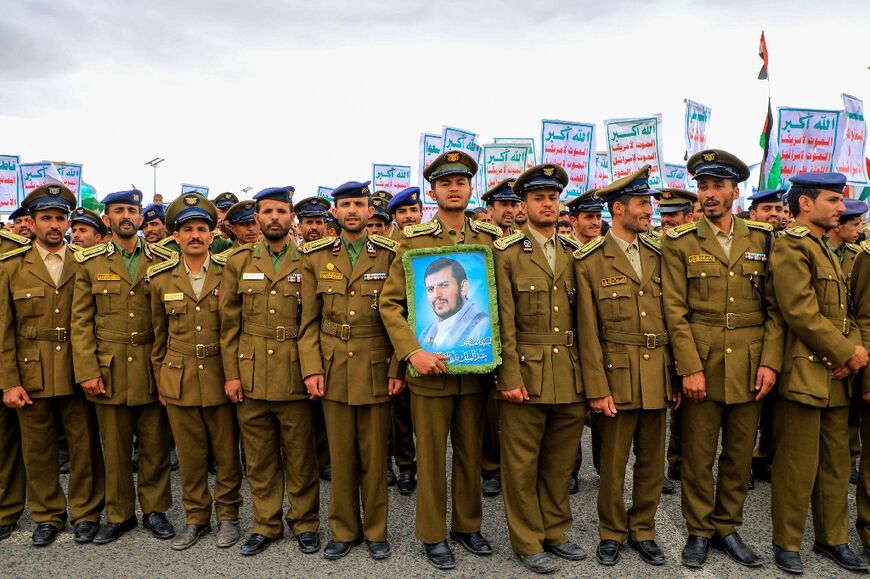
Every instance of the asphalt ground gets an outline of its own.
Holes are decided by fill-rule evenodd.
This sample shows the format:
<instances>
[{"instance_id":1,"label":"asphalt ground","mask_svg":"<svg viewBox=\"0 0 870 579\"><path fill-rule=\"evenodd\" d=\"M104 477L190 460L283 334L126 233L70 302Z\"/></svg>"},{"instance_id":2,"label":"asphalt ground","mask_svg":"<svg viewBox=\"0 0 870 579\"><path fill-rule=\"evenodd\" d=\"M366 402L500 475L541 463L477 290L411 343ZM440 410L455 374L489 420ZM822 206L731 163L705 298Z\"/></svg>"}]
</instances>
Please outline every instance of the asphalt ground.
<instances>
[{"instance_id":1,"label":"asphalt ground","mask_svg":"<svg viewBox=\"0 0 870 579\"><path fill-rule=\"evenodd\" d=\"M390 538L394 554L384 562L371 560L364 545L356 548L341 561L326 561L319 555L302 555L290 533L256 557L241 557L238 545L225 549L216 548L213 534L204 536L193 548L176 553L167 541L156 540L141 526L110 545L75 545L69 524L51 547L35 548L29 544L33 525L26 510L12 536L0 543L0 577L296 577L492 577L505 578L535 576L523 569L510 547L501 497L484 498L483 533L493 545L494 553L489 557L476 557L454 542L457 568L447 573L430 567L414 534L415 495L401 497L393 486L390 490ZM680 553L685 540L685 529L680 510L680 495L663 496L657 516L657 540L667 556L663 567L645 565L634 551L626 547L619 564L609 568L598 565L593 556L598 541L596 506L598 479L591 465L589 430L584 429L584 461L579 492L571 498L574 523L570 536L587 550L588 559L578 562L561 561L560 570L551 577L787 577L774 566L771 542L770 485L759 481L747 500L741 535L766 561L763 567L754 571L737 565L723 553L712 549L706 567L695 572L680 565ZM812 523L808 520L802 555L806 577L855 577L812 551ZM174 505L168 516L178 529L184 522L178 472L172 474ZM323 545L328 538L327 515L329 483L321 483L321 538ZM251 504L247 482L243 482L244 503L241 515L243 539L251 530ZM859 554L862 547L854 529L856 510L853 489L849 500L850 545ZM630 504L630 468L626 483L626 504Z\"/></svg>"}]
</instances>

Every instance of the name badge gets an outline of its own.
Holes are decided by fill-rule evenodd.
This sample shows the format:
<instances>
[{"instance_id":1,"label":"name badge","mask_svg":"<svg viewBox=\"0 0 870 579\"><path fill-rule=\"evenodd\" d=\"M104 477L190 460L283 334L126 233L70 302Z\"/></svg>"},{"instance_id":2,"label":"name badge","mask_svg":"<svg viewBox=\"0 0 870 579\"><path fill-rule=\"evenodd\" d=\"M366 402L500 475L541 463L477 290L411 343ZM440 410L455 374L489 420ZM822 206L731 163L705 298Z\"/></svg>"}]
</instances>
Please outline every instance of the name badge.
<instances>
[{"instance_id":1,"label":"name badge","mask_svg":"<svg viewBox=\"0 0 870 579\"><path fill-rule=\"evenodd\" d=\"M333 280L341 280L345 278L341 272L332 271L322 271L318 274L320 279Z\"/></svg>"},{"instance_id":2,"label":"name badge","mask_svg":"<svg viewBox=\"0 0 870 579\"><path fill-rule=\"evenodd\" d=\"M611 277L602 279L601 282L602 287L606 287L628 283L628 279L627 276L617 276L615 277Z\"/></svg>"},{"instance_id":3,"label":"name badge","mask_svg":"<svg viewBox=\"0 0 870 579\"><path fill-rule=\"evenodd\" d=\"M242 280L265 280L265 274L261 272L245 272L242 276Z\"/></svg>"},{"instance_id":4,"label":"name badge","mask_svg":"<svg viewBox=\"0 0 870 579\"><path fill-rule=\"evenodd\" d=\"M97 281L120 281L121 279L120 275L108 273L102 274L97 274Z\"/></svg>"},{"instance_id":5,"label":"name badge","mask_svg":"<svg viewBox=\"0 0 870 579\"><path fill-rule=\"evenodd\" d=\"M184 293L178 292L180 293L170 293L164 294L163 299L164 302L183 301L184 297Z\"/></svg>"},{"instance_id":6,"label":"name badge","mask_svg":"<svg viewBox=\"0 0 870 579\"><path fill-rule=\"evenodd\" d=\"M382 281L387 279L387 273L371 273L363 275L363 281Z\"/></svg>"},{"instance_id":7,"label":"name badge","mask_svg":"<svg viewBox=\"0 0 870 579\"><path fill-rule=\"evenodd\" d=\"M707 254L700 254L696 255L692 255L688 256L688 261L690 264L701 263L715 263L715 259L714 256Z\"/></svg>"}]
</instances>

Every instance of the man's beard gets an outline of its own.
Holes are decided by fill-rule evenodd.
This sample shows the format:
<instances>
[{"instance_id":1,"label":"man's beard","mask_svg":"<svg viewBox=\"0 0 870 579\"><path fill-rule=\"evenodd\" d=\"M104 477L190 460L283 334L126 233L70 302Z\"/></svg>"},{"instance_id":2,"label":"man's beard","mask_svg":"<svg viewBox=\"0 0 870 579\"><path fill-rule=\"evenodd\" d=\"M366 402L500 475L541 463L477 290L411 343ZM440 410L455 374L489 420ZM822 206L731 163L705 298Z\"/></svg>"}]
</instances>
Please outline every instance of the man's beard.
<instances>
[{"instance_id":1,"label":"man's beard","mask_svg":"<svg viewBox=\"0 0 870 579\"><path fill-rule=\"evenodd\" d=\"M268 228L262 230L265 238L271 241L278 241L285 238L289 234L290 230L288 226L287 228L282 228L279 230L268 229Z\"/></svg>"}]
</instances>

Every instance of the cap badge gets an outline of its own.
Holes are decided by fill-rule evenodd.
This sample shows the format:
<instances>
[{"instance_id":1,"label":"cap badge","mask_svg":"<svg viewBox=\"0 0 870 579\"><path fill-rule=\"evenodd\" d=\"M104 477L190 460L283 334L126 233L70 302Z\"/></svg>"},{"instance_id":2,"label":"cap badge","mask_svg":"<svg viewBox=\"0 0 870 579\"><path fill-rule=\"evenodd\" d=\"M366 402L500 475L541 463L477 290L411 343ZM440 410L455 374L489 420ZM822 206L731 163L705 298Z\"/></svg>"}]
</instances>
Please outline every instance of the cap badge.
<instances>
[{"instance_id":1,"label":"cap badge","mask_svg":"<svg viewBox=\"0 0 870 579\"><path fill-rule=\"evenodd\" d=\"M513 187L516 182L516 179L509 179L507 180L507 184L509 187Z\"/></svg>"},{"instance_id":2,"label":"cap badge","mask_svg":"<svg viewBox=\"0 0 870 579\"><path fill-rule=\"evenodd\" d=\"M53 185L48 187L48 194L51 195L55 196L60 195L61 190L59 186Z\"/></svg>"},{"instance_id":3,"label":"cap badge","mask_svg":"<svg viewBox=\"0 0 870 579\"><path fill-rule=\"evenodd\" d=\"M706 152L701 154L704 161L709 162L715 161L717 158L717 153L715 152Z\"/></svg>"},{"instance_id":4,"label":"cap badge","mask_svg":"<svg viewBox=\"0 0 870 579\"><path fill-rule=\"evenodd\" d=\"M367 195L370 193L370 189L367 187L363 187L361 190L361 194L366 195Z\"/></svg>"},{"instance_id":5,"label":"cap badge","mask_svg":"<svg viewBox=\"0 0 870 579\"><path fill-rule=\"evenodd\" d=\"M446 156L447 161L452 163L457 162L459 161L460 157L460 153L458 152L449 152Z\"/></svg>"},{"instance_id":6,"label":"cap badge","mask_svg":"<svg viewBox=\"0 0 870 579\"><path fill-rule=\"evenodd\" d=\"M199 204L199 198L195 195L189 195L184 198L184 203L189 206L194 206Z\"/></svg>"},{"instance_id":7,"label":"cap badge","mask_svg":"<svg viewBox=\"0 0 870 579\"><path fill-rule=\"evenodd\" d=\"M548 177L552 177L554 173L556 168L548 166L543 168L543 174Z\"/></svg>"},{"instance_id":8,"label":"cap badge","mask_svg":"<svg viewBox=\"0 0 870 579\"><path fill-rule=\"evenodd\" d=\"M418 197L418 193L414 192L410 197L412 201L417 201Z\"/></svg>"},{"instance_id":9,"label":"cap badge","mask_svg":"<svg viewBox=\"0 0 870 579\"><path fill-rule=\"evenodd\" d=\"M673 194L671 192L667 191L663 191L660 196L664 199L668 199L672 198Z\"/></svg>"}]
</instances>

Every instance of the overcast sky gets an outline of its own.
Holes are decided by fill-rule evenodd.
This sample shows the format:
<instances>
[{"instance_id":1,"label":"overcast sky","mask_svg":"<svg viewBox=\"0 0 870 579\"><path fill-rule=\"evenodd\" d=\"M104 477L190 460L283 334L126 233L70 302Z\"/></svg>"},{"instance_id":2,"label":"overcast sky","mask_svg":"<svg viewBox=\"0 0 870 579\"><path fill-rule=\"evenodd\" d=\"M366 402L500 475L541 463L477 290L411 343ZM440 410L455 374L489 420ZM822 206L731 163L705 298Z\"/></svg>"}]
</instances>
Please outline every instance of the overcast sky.
<instances>
[{"instance_id":1,"label":"overcast sky","mask_svg":"<svg viewBox=\"0 0 870 579\"><path fill-rule=\"evenodd\" d=\"M411 164L416 185L419 133L440 131L445 124L478 132L485 143L499 136L540 138L541 118L600 123L607 118L662 113L666 162L682 162L684 97L712 106L710 145L734 152L750 163L760 160L758 141L766 108L767 84L757 80L759 34L765 29L771 62L770 73L774 105L842 109L841 92L870 100L870 14L862 1L717 2L696 1L646 2L638 0L446 1L382 0L370 3L348 0L288 1L178 0L66 0L62 2L24 0L5 4L1 24L0 153L21 155L22 163L46 159L83 163L83 179L97 188L98 196L136 184L151 199L153 171L143 163L159 155L166 158L158 173L158 189L168 200L179 194L181 182L209 185L212 192L293 184L299 198L314 194L317 186L371 178L371 162Z\"/></svg>"}]
</instances>

